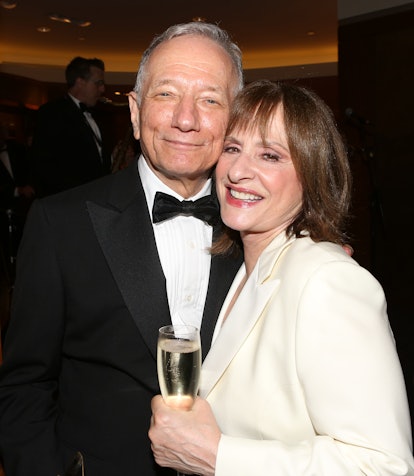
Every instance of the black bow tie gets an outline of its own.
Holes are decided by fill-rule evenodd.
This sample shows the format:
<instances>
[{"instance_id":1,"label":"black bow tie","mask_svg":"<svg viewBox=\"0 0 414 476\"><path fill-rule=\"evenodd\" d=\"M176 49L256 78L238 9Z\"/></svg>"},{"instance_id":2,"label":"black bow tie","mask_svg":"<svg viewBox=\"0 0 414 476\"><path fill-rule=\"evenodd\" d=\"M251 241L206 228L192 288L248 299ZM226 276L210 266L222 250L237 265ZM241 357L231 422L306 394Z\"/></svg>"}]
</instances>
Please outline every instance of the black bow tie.
<instances>
[{"instance_id":1,"label":"black bow tie","mask_svg":"<svg viewBox=\"0 0 414 476\"><path fill-rule=\"evenodd\" d=\"M152 214L154 224L179 215L193 216L211 225L215 225L218 221L219 213L219 208L217 199L211 195L203 197L195 201L181 201L167 194L160 192L156 192Z\"/></svg>"},{"instance_id":2,"label":"black bow tie","mask_svg":"<svg viewBox=\"0 0 414 476\"><path fill-rule=\"evenodd\" d=\"M82 113L87 112L91 112L92 109L84 103L80 102L79 105L80 110L81 108Z\"/></svg>"}]
</instances>

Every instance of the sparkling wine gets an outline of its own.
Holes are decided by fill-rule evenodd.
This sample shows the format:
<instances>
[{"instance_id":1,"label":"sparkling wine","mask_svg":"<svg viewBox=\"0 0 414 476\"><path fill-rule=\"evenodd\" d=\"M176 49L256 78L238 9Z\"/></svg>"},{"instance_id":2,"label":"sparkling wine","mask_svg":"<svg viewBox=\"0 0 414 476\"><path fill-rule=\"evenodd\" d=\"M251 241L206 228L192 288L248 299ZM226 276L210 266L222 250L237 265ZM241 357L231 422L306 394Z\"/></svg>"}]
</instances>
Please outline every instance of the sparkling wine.
<instances>
[{"instance_id":1,"label":"sparkling wine","mask_svg":"<svg viewBox=\"0 0 414 476\"><path fill-rule=\"evenodd\" d=\"M201 349L199 340L194 341L183 339L160 339L158 345L158 354L157 358L158 376L162 395L165 401L168 405L186 409L191 409L195 396L197 395L200 375L201 361Z\"/></svg>"}]
</instances>

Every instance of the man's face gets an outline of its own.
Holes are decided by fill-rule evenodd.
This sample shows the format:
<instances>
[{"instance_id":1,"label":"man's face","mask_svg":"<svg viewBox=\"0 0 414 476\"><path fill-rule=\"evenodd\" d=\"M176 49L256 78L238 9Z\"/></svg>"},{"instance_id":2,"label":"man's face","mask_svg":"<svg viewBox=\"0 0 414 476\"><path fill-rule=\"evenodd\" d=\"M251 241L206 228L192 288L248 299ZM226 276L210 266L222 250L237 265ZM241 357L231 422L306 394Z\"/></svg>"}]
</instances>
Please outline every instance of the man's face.
<instances>
[{"instance_id":1,"label":"man's face","mask_svg":"<svg viewBox=\"0 0 414 476\"><path fill-rule=\"evenodd\" d=\"M77 78L78 84L78 94L77 96L80 101L91 107L95 106L99 99L105 91L104 72L100 69L91 65L90 71L91 75L89 79Z\"/></svg>"},{"instance_id":2,"label":"man's face","mask_svg":"<svg viewBox=\"0 0 414 476\"><path fill-rule=\"evenodd\" d=\"M140 138L142 151L150 167L162 181L183 195L182 184L198 183L197 187L185 186L187 190L200 188L218 159L222 151L224 136L228 120L230 104L233 98L237 83L237 77L232 63L226 52L211 40L194 36L184 36L172 39L158 46L149 60L143 86L141 106L139 110L133 96L130 100L132 122L136 138Z\"/></svg>"}]
</instances>

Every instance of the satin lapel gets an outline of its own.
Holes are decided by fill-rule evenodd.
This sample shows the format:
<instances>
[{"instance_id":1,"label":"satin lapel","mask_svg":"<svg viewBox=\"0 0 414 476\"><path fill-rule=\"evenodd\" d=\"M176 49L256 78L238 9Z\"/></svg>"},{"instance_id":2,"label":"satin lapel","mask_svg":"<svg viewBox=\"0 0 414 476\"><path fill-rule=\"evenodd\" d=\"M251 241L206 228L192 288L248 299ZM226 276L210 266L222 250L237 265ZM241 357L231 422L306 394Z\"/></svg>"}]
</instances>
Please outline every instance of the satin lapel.
<instances>
[{"instance_id":1,"label":"satin lapel","mask_svg":"<svg viewBox=\"0 0 414 476\"><path fill-rule=\"evenodd\" d=\"M276 238L260 258L258 265L246 283L242 291L228 316L203 364L202 377L200 389L200 396L206 398L228 366L257 322L261 317L266 306L279 287L281 281L272 277L275 268L279 259L288 248L292 241L286 241L285 236ZM223 318L223 314L227 308L233 295L244 275L242 270L236 277L227 297L219 317L219 322Z\"/></svg>"},{"instance_id":2,"label":"satin lapel","mask_svg":"<svg viewBox=\"0 0 414 476\"><path fill-rule=\"evenodd\" d=\"M83 138L89 142L89 147L88 149L94 157L94 159L101 163L101 159L98 148L96 142L94 133L85 116L75 102L67 95L63 98L65 99L64 103L68 112L72 116L71 127L76 128L77 134L81 134Z\"/></svg>"},{"instance_id":3,"label":"satin lapel","mask_svg":"<svg viewBox=\"0 0 414 476\"><path fill-rule=\"evenodd\" d=\"M88 202L87 206L97 238L127 307L154 357L156 357L156 347L159 327L171 321L166 292L165 278L160 263L144 193L135 167L133 182L127 176L125 181L121 171L111 193L112 201L107 204Z\"/></svg>"},{"instance_id":4,"label":"satin lapel","mask_svg":"<svg viewBox=\"0 0 414 476\"><path fill-rule=\"evenodd\" d=\"M235 275L242 263L242 257L236 258L217 256L212 257L209 283L201 329L202 353L204 358L209 350L213 333L221 308Z\"/></svg>"}]
</instances>

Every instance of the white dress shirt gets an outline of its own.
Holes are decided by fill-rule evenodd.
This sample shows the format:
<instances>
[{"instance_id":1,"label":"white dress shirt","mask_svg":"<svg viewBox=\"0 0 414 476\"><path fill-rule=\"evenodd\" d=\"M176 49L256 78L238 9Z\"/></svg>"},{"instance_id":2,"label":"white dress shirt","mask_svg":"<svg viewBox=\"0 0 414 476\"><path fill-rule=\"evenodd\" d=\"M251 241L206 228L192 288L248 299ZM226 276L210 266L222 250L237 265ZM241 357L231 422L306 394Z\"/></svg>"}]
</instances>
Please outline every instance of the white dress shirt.
<instances>
[{"instance_id":1,"label":"white dress shirt","mask_svg":"<svg viewBox=\"0 0 414 476\"><path fill-rule=\"evenodd\" d=\"M200 329L207 292L210 271L211 257L208 250L212 243L212 227L197 218L185 216L178 216L153 225L157 248L167 285L167 295L173 324L190 324ZM168 187L153 173L142 155L138 162L138 170L143 186L150 214L151 214L156 191L167 193L180 200L185 199ZM211 193L211 179L209 179L199 193L187 199L196 200Z\"/></svg>"}]
</instances>

